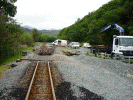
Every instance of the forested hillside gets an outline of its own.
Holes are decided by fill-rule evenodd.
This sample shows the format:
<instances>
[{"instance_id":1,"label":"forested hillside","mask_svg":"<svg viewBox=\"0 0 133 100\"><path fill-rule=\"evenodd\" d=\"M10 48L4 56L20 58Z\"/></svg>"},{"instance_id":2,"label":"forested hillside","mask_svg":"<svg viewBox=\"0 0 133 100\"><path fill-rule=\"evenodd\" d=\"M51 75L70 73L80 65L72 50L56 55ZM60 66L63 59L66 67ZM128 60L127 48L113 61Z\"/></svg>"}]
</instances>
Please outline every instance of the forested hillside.
<instances>
[{"instance_id":1,"label":"forested hillside","mask_svg":"<svg viewBox=\"0 0 133 100\"><path fill-rule=\"evenodd\" d=\"M74 24L61 30L58 35L58 38L66 39L70 41L88 42L92 44L112 44L113 33L115 35L120 35L120 33L116 30L112 28L108 30L101 33L100 34L100 29L109 25L115 23L124 28L125 32L125 35L129 35L133 36L133 0L113 0L106 4L105 4L97 10L93 12L91 12L83 18L82 19L78 19Z\"/></svg>"},{"instance_id":2,"label":"forested hillside","mask_svg":"<svg viewBox=\"0 0 133 100\"><path fill-rule=\"evenodd\" d=\"M60 30L48 30L44 29L42 30L36 30L41 33L42 33L42 35L55 36L56 38ZM27 33L31 33L32 30L36 28L33 28L29 26L23 26L20 28L25 29L23 30Z\"/></svg>"},{"instance_id":3,"label":"forested hillside","mask_svg":"<svg viewBox=\"0 0 133 100\"><path fill-rule=\"evenodd\" d=\"M60 30L37 30L42 33L42 35L55 36L55 38L58 34Z\"/></svg>"}]
</instances>

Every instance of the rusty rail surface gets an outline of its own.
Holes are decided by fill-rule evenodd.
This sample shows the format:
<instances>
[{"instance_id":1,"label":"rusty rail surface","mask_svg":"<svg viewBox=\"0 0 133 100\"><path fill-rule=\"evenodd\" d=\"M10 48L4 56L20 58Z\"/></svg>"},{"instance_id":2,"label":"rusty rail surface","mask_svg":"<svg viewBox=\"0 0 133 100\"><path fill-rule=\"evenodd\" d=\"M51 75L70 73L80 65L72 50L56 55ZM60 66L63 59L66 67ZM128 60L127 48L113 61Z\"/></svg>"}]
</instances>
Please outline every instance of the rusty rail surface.
<instances>
[{"instance_id":1,"label":"rusty rail surface","mask_svg":"<svg viewBox=\"0 0 133 100\"><path fill-rule=\"evenodd\" d=\"M48 61L48 66L50 79L52 91L53 96L53 100L57 100L56 99L54 88L52 76L49 64L49 63Z\"/></svg>"},{"instance_id":2,"label":"rusty rail surface","mask_svg":"<svg viewBox=\"0 0 133 100\"><path fill-rule=\"evenodd\" d=\"M37 99L42 100L56 100L55 92L54 88L53 81L50 68L49 63L49 61L44 63L43 61L42 64L43 62L42 66L40 61L38 61L36 67L32 78L30 84L25 100L39 100Z\"/></svg>"},{"instance_id":3,"label":"rusty rail surface","mask_svg":"<svg viewBox=\"0 0 133 100\"><path fill-rule=\"evenodd\" d=\"M33 82L33 81L35 77L36 71L38 67L39 62L38 60L36 67L31 81L30 84L27 94L25 100L28 100L30 93Z\"/></svg>"}]
</instances>

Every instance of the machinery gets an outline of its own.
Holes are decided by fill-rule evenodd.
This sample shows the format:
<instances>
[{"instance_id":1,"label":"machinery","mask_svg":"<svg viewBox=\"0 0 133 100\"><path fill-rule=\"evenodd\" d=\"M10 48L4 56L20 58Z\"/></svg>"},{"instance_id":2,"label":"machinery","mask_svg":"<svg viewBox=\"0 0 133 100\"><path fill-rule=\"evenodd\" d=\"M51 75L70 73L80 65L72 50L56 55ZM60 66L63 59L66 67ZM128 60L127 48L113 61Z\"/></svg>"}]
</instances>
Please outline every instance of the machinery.
<instances>
[{"instance_id":1,"label":"machinery","mask_svg":"<svg viewBox=\"0 0 133 100\"><path fill-rule=\"evenodd\" d=\"M120 35L123 36L124 36L124 29L118 25L116 24L112 24L108 26L102 29L101 28L101 32L108 30L110 28L114 28L119 31Z\"/></svg>"},{"instance_id":2,"label":"machinery","mask_svg":"<svg viewBox=\"0 0 133 100\"><path fill-rule=\"evenodd\" d=\"M120 36L114 35L113 36L113 42L111 56L113 58L117 56L117 58L126 61L123 59L129 59L130 56L130 59L133 59L133 36L124 36L124 29L118 25L116 24L112 24L114 25L110 25L105 28L102 29L101 32L108 30L110 28L114 28L118 30L120 34Z\"/></svg>"}]
</instances>

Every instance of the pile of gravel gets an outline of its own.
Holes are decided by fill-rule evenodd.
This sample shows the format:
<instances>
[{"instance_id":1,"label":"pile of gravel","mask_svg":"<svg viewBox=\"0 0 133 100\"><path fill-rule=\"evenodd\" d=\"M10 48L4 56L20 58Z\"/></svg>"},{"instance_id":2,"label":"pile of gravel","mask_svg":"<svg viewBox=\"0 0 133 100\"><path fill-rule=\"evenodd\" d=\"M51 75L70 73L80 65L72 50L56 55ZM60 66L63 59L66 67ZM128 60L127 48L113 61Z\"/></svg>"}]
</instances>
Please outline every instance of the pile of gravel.
<instances>
[{"instance_id":1,"label":"pile of gravel","mask_svg":"<svg viewBox=\"0 0 133 100\"><path fill-rule=\"evenodd\" d=\"M93 65L99 68L104 68L109 71L113 71L112 72L121 76L122 76L126 77L128 73L133 74L133 64L127 64L117 60L104 59L100 58L87 56L83 55L78 56L80 57L75 56L74 58L77 60L78 60L83 63L86 64Z\"/></svg>"},{"instance_id":2,"label":"pile of gravel","mask_svg":"<svg viewBox=\"0 0 133 100\"><path fill-rule=\"evenodd\" d=\"M3 76L5 76L1 79L0 80L0 100L5 99L5 100L9 99L13 99L14 98L9 95L12 94L15 90L16 92L16 88L20 88L21 90L20 83L20 82L23 77L24 76L29 64L31 63L28 61L23 61L25 62L20 62L16 64L19 65L13 68L3 72Z\"/></svg>"},{"instance_id":3,"label":"pile of gravel","mask_svg":"<svg viewBox=\"0 0 133 100\"><path fill-rule=\"evenodd\" d=\"M91 92L103 97L107 99L108 100L131 100L133 97L133 92L132 94L133 88L133 80L132 78L128 78L127 75L128 73L132 74L133 69L133 65L129 64L126 64L119 61L106 59L101 59L99 58L86 56L82 53L78 56L67 56L66 55L67 59L61 58L65 60L57 61L55 61L56 64L66 83L67 82L71 82L69 83L74 84L79 87L83 87ZM65 57L63 56L62 56L60 57ZM73 86L75 85L71 85ZM77 100L79 100L78 98Z\"/></svg>"},{"instance_id":4,"label":"pile of gravel","mask_svg":"<svg viewBox=\"0 0 133 100\"><path fill-rule=\"evenodd\" d=\"M57 86L56 93L57 98L58 96L58 100L105 100L103 97L96 94L88 90L83 87L76 86L76 85L69 82L63 82L61 83Z\"/></svg>"}]
</instances>

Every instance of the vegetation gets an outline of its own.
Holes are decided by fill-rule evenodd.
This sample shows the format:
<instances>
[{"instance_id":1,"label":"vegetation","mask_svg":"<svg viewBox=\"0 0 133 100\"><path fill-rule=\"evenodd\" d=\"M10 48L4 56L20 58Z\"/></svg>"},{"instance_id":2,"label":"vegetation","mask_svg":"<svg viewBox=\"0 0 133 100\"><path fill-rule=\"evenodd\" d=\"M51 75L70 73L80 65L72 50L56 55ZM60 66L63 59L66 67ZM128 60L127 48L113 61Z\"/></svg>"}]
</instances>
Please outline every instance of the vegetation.
<instances>
[{"instance_id":1,"label":"vegetation","mask_svg":"<svg viewBox=\"0 0 133 100\"><path fill-rule=\"evenodd\" d=\"M33 36L31 34L24 32L20 37L20 42L22 45L26 45L31 46L32 45L34 41L33 40Z\"/></svg>"},{"instance_id":2,"label":"vegetation","mask_svg":"<svg viewBox=\"0 0 133 100\"><path fill-rule=\"evenodd\" d=\"M88 51L87 53L85 53L86 56L90 56L93 57L93 55L90 55Z\"/></svg>"},{"instance_id":3,"label":"vegetation","mask_svg":"<svg viewBox=\"0 0 133 100\"><path fill-rule=\"evenodd\" d=\"M51 37L47 35L43 35L39 38L39 42L52 42L56 40L56 37L52 36Z\"/></svg>"},{"instance_id":4,"label":"vegetation","mask_svg":"<svg viewBox=\"0 0 133 100\"><path fill-rule=\"evenodd\" d=\"M46 36L41 36L41 33L36 30L38 29L34 29L30 32L32 33L26 33L16 21L11 18L12 17L14 17L16 13L16 5L15 7L13 3L14 3L18 0L3 0L1 1L0 2L0 76L1 78L1 73L9 68L11 66L6 66L2 65L4 64L16 61L16 60L21 58L24 56L21 53L21 51L26 51L26 50L30 51L33 50L33 44L34 42L38 42L41 37L45 37ZM50 42L55 40L55 37L50 37L48 36L46 41L48 41ZM23 48L20 46L25 45L29 46L27 48ZM43 38L41 41L45 42L44 41Z\"/></svg>"},{"instance_id":5,"label":"vegetation","mask_svg":"<svg viewBox=\"0 0 133 100\"><path fill-rule=\"evenodd\" d=\"M39 32L43 33L41 34L43 35L47 35L51 37L51 36L56 37L57 37L57 36L59 32L59 30L40 30Z\"/></svg>"},{"instance_id":6,"label":"vegetation","mask_svg":"<svg viewBox=\"0 0 133 100\"><path fill-rule=\"evenodd\" d=\"M82 19L78 19L74 24L61 30L58 35L57 37L59 38L66 39L70 41L88 42L91 44L104 44L104 45L108 44L112 44L113 37L114 33L115 35L119 35L120 34L117 30L113 29L113 28L101 33L100 32L100 31L102 28L114 23L118 24L119 25L124 28L125 32L125 35L133 35L133 1L131 0L113 0L106 4L105 4L97 10L93 12L91 12L83 18Z\"/></svg>"},{"instance_id":7,"label":"vegetation","mask_svg":"<svg viewBox=\"0 0 133 100\"><path fill-rule=\"evenodd\" d=\"M7 63L14 62L18 59L22 58L23 56L21 53L21 51L27 51L25 50L32 51L34 47L30 47L32 46L28 47L24 47L20 48L20 50L18 54L7 58L8 59L4 60L3 61L0 65L0 66Z\"/></svg>"},{"instance_id":8,"label":"vegetation","mask_svg":"<svg viewBox=\"0 0 133 100\"><path fill-rule=\"evenodd\" d=\"M16 54L18 55L13 56L9 58L9 57L5 60L2 62L1 61L0 68L0 79L2 76L2 72L8 70L10 67L10 65L6 65L5 67L4 63L5 64L16 61L18 59L24 57L20 54Z\"/></svg>"},{"instance_id":9,"label":"vegetation","mask_svg":"<svg viewBox=\"0 0 133 100\"><path fill-rule=\"evenodd\" d=\"M5 14L10 16L14 17L16 13L16 5L15 7L13 3L14 3L18 0L1 0L0 3L0 10L1 12L5 12Z\"/></svg>"},{"instance_id":10,"label":"vegetation","mask_svg":"<svg viewBox=\"0 0 133 100\"><path fill-rule=\"evenodd\" d=\"M60 30L36 30L43 35L45 35L57 37L58 34ZM28 28L28 26L24 27L20 27L23 29L25 29L23 30L27 33L31 33L32 30ZM27 28L26 29L26 27L27 27Z\"/></svg>"},{"instance_id":11,"label":"vegetation","mask_svg":"<svg viewBox=\"0 0 133 100\"><path fill-rule=\"evenodd\" d=\"M41 35L41 33L36 30L38 29L32 29L31 33L33 37L33 40L36 42L38 42L38 40Z\"/></svg>"},{"instance_id":12,"label":"vegetation","mask_svg":"<svg viewBox=\"0 0 133 100\"><path fill-rule=\"evenodd\" d=\"M8 59L4 60L3 61L0 65L0 79L2 76L2 72L8 70L10 67L10 65L5 66L4 64L5 64L9 63L14 62L18 59L22 58L23 56L20 51L18 54L7 58ZM27 51L25 50L32 51L33 49L33 47L28 47L24 48L24 47L19 50L21 51Z\"/></svg>"},{"instance_id":13,"label":"vegetation","mask_svg":"<svg viewBox=\"0 0 133 100\"><path fill-rule=\"evenodd\" d=\"M9 63L14 62L18 59L22 58L24 56L20 53L18 54L8 58L1 63L0 66L0 67L4 65L5 64Z\"/></svg>"},{"instance_id":14,"label":"vegetation","mask_svg":"<svg viewBox=\"0 0 133 100\"><path fill-rule=\"evenodd\" d=\"M56 38L57 37L46 35L45 35L37 30L38 29L32 29L31 34L33 36L33 40L36 42L53 42Z\"/></svg>"},{"instance_id":15,"label":"vegetation","mask_svg":"<svg viewBox=\"0 0 133 100\"><path fill-rule=\"evenodd\" d=\"M23 32L24 31L20 29L20 25L17 25L15 21L11 18L9 17L7 13L9 12L4 12L4 10L0 10L0 63L1 63L6 59L10 57L18 54L19 53L20 45L19 41L19 37ZM13 12L14 14L14 9ZM4 1L6 0L2 0Z\"/></svg>"},{"instance_id":16,"label":"vegetation","mask_svg":"<svg viewBox=\"0 0 133 100\"><path fill-rule=\"evenodd\" d=\"M6 62L10 62L10 59L14 59L15 56L15 61L17 57L17 59L21 56L20 53L21 49L21 45L23 45L34 46L32 45L34 41L33 40L33 36L31 34L25 33L23 29L15 22L16 21L11 18L11 17L15 16L16 12L16 8L13 3L17 1L17 0L4 0L0 1L0 65Z\"/></svg>"},{"instance_id":17,"label":"vegetation","mask_svg":"<svg viewBox=\"0 0 133 100\"><path fill-rule=\"evenodd\" d=\"M0 66L0 79L2 76L2 72L5 71L11 67L8 65L6 66Z\"/></svg>"},{"instance_id":18,"label":"vegetation","mask_svg":"<svg viewBox=\"0 0 133 100\"><path fill-rule=\"evenodd\" d=\"M27 51L25 50L32 51L34 47L30 46L31 47L21 48L21 51Z\"/></svg>"}]
</instances>

